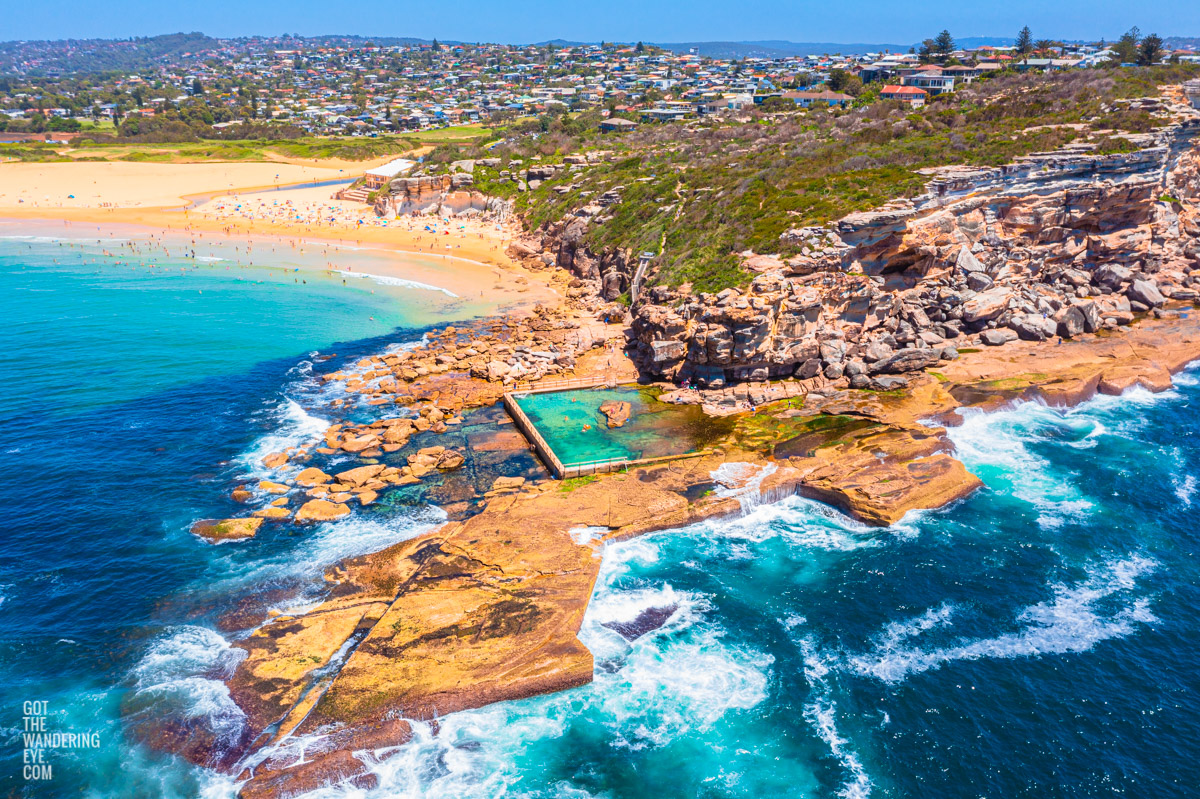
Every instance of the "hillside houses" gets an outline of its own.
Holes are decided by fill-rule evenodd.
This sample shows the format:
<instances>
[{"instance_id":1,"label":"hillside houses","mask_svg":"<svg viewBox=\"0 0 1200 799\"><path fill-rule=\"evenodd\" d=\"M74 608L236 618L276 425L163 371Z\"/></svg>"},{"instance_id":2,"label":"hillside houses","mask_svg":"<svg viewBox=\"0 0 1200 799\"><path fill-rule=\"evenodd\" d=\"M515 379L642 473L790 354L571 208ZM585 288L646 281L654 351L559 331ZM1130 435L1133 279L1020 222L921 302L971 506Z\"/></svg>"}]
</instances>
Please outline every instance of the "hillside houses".
<instances>
[{"instance_id":1,"label":"hillside houses","mask_svg":"<svg viewBox=\"0 0 1200 799\"><path fill-rule=\"evenodd\" d=\"M668 123L716 114L737 114L770 98L783 98L802 108L831 110L877 96L916 105L1002 70L1051 70L1083 68L1105 62L1112 51L1089 45L1062 46L1054 58L1019 57L1009 48L987 47L955 51L942 63L923 64L916 53L831 54L731 60L612 44L518 46L493 44L440 46L424 43L380 43L334 38L255 37L229 40L206 39L203 47L101 80L81 81L59 74L15 78L0 100L1 123L17 129L35 117L75 125L166 115L217 126L233 122L286 124L309 134L362 136L477 123L487 125L522 116L592 111L650 123ZM51 63L45 46L18 65L23 75Z\"/></svg>"}]
</instances>

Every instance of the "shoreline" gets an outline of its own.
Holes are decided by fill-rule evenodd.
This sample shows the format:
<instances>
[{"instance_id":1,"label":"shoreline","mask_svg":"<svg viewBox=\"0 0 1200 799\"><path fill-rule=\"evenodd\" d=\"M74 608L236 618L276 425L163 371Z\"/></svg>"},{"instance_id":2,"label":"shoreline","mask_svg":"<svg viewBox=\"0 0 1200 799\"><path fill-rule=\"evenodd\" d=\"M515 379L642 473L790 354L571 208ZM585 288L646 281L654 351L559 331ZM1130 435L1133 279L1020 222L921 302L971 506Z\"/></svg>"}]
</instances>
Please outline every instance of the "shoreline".
<instances>
[{"instance_id":1,"label":"shoreline","mask_svg":"<svg viewBox=\"0 0 1200 799\"><path fill-rule=\"evenodd\" d=\"M37 221L104 226L131 226L192 238L214 235L226 240L265 239L295 247L334 246L376 251L384 265L372 275L410 280L447 289L461 298L492 299L500 291L499 308L522 308L541 302L561 303L564 297L550 285L554 280L552 270L528 270L505 253L518 231L512 226L474 218L407 217L382 221L368 204L332 199L333 187L311 183L351 179L380 159L352 163L337 161L296 163L272 162L159 163L105 162L0 165L0 221Z\"/></svg>"},{"instance_id":2,"label":"shoreline","mask_svg":"<svg viewBox=\"0 0 1200 799\"><path fill-rule=\"evenodd\" d=\"M80 229L77 225L96 226L96 230L119 233L161 245L163 240L174 239L166 245L198 253L216 248L230 248L250 241L252 247L227 258L240 266L290 270L296 268L346 277L374 279L379 282L400 281L409 288L438 292L458 301L492 304L495 314L525 310L539 303L561 304L563 298L546 273L532 272L512 261L494 264L455 254L387 247L387 242L363 242L339 236L315 236L309 233L249 230L241 231L210 224L177 224L182 220L140 215L133 222L104 215L10 215L7 210L0 210L0 231L32 220L49 229L18 234L51 238L72 238L104 245L105 238ZM333 263L338 249L351 257L371 260L368 272L359 262L351 265ZM295 254L300 262L291 266L270 263L270 254ZM188 260L191 256L185 252L170 252L170 257ZM326 264L311 263L319 248ZM271 247L261 259L248 257L264 252L257 247Z\"/></svg>"}]
</instances>

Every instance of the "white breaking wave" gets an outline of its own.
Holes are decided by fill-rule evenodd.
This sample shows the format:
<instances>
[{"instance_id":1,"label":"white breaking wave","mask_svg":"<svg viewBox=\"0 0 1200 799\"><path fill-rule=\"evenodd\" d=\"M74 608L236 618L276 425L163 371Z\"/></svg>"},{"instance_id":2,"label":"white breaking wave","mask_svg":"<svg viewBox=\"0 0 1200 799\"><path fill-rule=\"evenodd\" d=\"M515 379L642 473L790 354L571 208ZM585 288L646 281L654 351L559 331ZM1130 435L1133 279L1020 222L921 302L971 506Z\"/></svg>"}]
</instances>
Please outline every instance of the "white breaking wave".
<instances>
[{"instance_id":1,"label":"white breaking wave","mask_svg":"<svg viewBox=\"0 0 1200 799\"><path fill-rule=\"evenodd\" d=\"M817 649L811 638L801 637L798 641L802 656L804 673L813 697L803 707L804 717L819 737L829 748L849 777L837 794L844 799L864 799L870 795L872 783L861 761L847 739L839 733L836 718L836 704L832 698L832 690L827 679L832 667L817 653ZM788 626L790 631L804 622L800 620Z\"/></svg>"},{"instance_id":2,"label":"white breaking wave","mask_svg":"<svg viewBox=\"0 0 1200 799\"><path fill-rule=\"evenodd\" d=\"M1193 363L1182 371L1173 376L1173 382L1176 386L1193 387L1200 384L1200 377L1197 376L1196 367Z\"/></svg>"},{"instance_id":3,"label":"white breaking wave","mask_svg":"<svg viewBox=\"0 0 1200 799\"><path fill-rule=\"evenodd\" d=\"M389 546L430 532L443 524L448 517L444 510L435 506L423 506L404 516L396 514L384 517L351 515L340 520L322 523L295 549L258 562L248 571L240 571L230 580L233 585L227 586L227 590L233 590L233 586L287 576L312 576L321 574L328 565L344 559L376 552ZM302 607L309 602L307 597L293 599L291 603Z\"/></svg>"},{"instance_id":4,"label":"white breaking wave","mask_svg":"<svg viewBox=\"0 0 1200 799\"><path fill-rule=\"evenodd\" d=\"M293 399L287 398L275 409L279 419L277 430L261 437L239 459L252 475L264 475L269 472L261 463L262 458L269 454L305 445L321 437L330 424L328 420L312 415Z\"/></svg>"},{"instance_id":5,"label":"white breaking wave","mask_svg":"<svg viewBox=\"0 0 1200 799\"><path fill-rule=\"evenodd\" d=\"M379 284L407 288L440 292L451 298L459 298L457 294L445 288L398 277L378 275L367 273L339 270L333 270L342 275L355 278L368 278Z\"/></svg>"},{"instance_id":6,"label":"white breaking wave","mask_svg":"<svg viewBox=\"0 0 1200 799\"><path fill-rule=\"evenodd\" d=\"M135 702L145 708L156 718L167 718L185 721L211 731L217 741L232 744L237 741L245 725L245 714L230 697L228 686L221 680L231 675L246 654L244 650L232 647L223 637L209 629L190 625L177 628L155 642L132 671Z\"/></svg>"},{"instance_id":7,"label":"white breaking wave","mask_svg":"<svg viewBox=\"0 0 1200 799\"><path fill-rule=\"evenodd\" d=\"M596 540L608 532L610 528L597 526L582 526L569 529L568 532L574 543L581 546L586 545Z\"/></svg>"},{"instance_id":8,"label":"white breaking wave","mask_svg":"<svg viewBox=\"0 0 1200 799\"><path fill-rule=\"evenodd\" d=\"M1087 651L1100 641L1128 636L1140 626L1158 621L1149 608L1150 598L1129 596L1138 586L1138 579L1152 572L1157 564L1153 560L1137 555L1088 568L1085 581L1075 584L1054 584L1052 599L1025 608L1017 617L1018 630L987 638L965 639L953 645L925 650L905 643L926 631L949 623L953 608L946 606L925 613L910 622L888 625L871 652L847 658L846 665L851 671L891 684L956 661L990 658L1007 659ZM1100 604L1111 597L1121 597L1126 600L1117 610L1106 613Z\"/></svg>"},{"instance_id":9,"label":"white breaking wave","mask_svg":"<svg viewBox=\"0 0 1200 799\"><path fill-rule=\"evenodd\" d=\"M1185 475L1183 479L1173 478L1175 485L1175 494L1185 507L1190 507L1192 503L1192 498L1196 489L1196 479L1191 475Z\"/></svg>"},{"instance_id":10,"label":"white breaking wave","mask_svg":"<svg viewBox=\"0 0 1200 799\"><path fill-rule=\"evenodd\" d=\"M778 537L797 547L829 551L846 551L882 545L884 532L908 537L911 531L903 524L881 530L852 519L831 506L796 495L792 495L777 502L755 506L741 517L703 521L674 532L699 539L701 551L710 551L714 548L748 557L754 554L745 546Z\"/></svg>"},{"instance_id":11,"label":"white breaking wave","mask_svg":"<svg viewBox=\"0 0 1200 799\"><path fill-rule=\"evenodd\" d=\"M892 649L910 639L930 630L944 626L949 623L955 609L952 605L944 603L910 620L892 622L886 625L880 640L880 647L886 649Z\"/></svg>"},{"instance_id":12,"label":"white breaking wave","mask_svg":"<svg viewBox=\"0 0 1200 799\"><path fill-rule=\"evenodd\" d=\"M1073 484L1055 471L1050 464L1027 447L1027 442L1043 437L1048 429L1062 429L1066 426L1063 413L1038 402L1025 402L1008 411L987 412L976 409L961 409L962 425L947 429L947 435L954 444L956 456L973 472L992 488L1009 488L1012 495L1034 506L1041 514L1040 522L1045 526L1056 526L1069 519L1086 515L1094 506Z\"/></svg>"},{"instance_id":13,"label":"white breaking wave","mask_svg":"<svg viewBox=\"0 0 1200 799\"><path fill-rule=\"evenodd\" d=\"M421 338L417 340L392 344L385 348L385 354L390 354L414 350L420 347L426 347L430 343L429 335L427 332L422 334Z\"/></svg>"}]
</instances>

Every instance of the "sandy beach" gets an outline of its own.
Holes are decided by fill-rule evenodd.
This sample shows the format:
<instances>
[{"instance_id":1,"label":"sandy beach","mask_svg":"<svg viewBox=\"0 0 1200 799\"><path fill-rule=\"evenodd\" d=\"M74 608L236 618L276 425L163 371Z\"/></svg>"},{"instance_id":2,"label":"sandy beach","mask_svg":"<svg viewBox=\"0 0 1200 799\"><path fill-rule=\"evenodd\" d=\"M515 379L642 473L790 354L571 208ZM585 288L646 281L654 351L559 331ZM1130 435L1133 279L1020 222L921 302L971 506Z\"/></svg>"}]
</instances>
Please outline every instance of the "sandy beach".
<instances>
[{"instance_id":1,"label":"sandy beach","mask_svg":"<svg viewBox=\"0 0 1200 799\"><path fill-rule=\"evenodd\" d=\"M461 297L484 295L506 306L558 300L560 296L549 284L549 273L528 272L504 255L514 230L491 222L426 217L388 221L376 217L369 205L331 199L338 185L306 186L302 184L353 178L376 162L364 162L349 171L342 161L320 166L279 163L213 163L191 164L90 162L37 164L19 163L0 164L0 218L62 220L77 231L87 222L98 226L131 225L209 241L251 239L281 242L301 252L322 248L326 268L363 274L363 266L348 267L339 261L339 248L378 250L381 256L369 265L371 275L411 280L444 288Z\"/></svg>"}]
</instances>

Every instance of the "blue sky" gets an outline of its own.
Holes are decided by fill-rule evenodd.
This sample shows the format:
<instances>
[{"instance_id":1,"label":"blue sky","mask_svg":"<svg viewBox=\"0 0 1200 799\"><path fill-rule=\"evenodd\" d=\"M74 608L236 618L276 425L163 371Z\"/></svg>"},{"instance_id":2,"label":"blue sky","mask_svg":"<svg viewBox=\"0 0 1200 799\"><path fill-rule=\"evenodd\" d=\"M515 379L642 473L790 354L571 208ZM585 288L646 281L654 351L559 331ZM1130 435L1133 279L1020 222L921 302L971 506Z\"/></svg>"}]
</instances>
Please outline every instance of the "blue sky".
<instances>
[{"instance_id":1,"label":"blue sky","mask_svg":"<svg viewBox=\"0 0 1200 799\"><path fill-rule=\"evenodd\" d=\"M102 0L0 0L0 39L119 37L197 30L216 36L292 33L308 35L326 33L405 36L470 41L528 42L550 39L634 41L756 40L775 39L828 42L915 42L946 27L956 36L1013 36L1024 23L1031 26L1036 38L1113 38L1133 25L1163 35L1200 36L1200 3L1196 0L1155 0L1146 4L1103 0L992 0L986 3L967 0L925 0L915 3L874 0L843 2L800 0L509 0L446 0L442 2L347 2L343 0Z\"/></svg>"}]
</instances>

